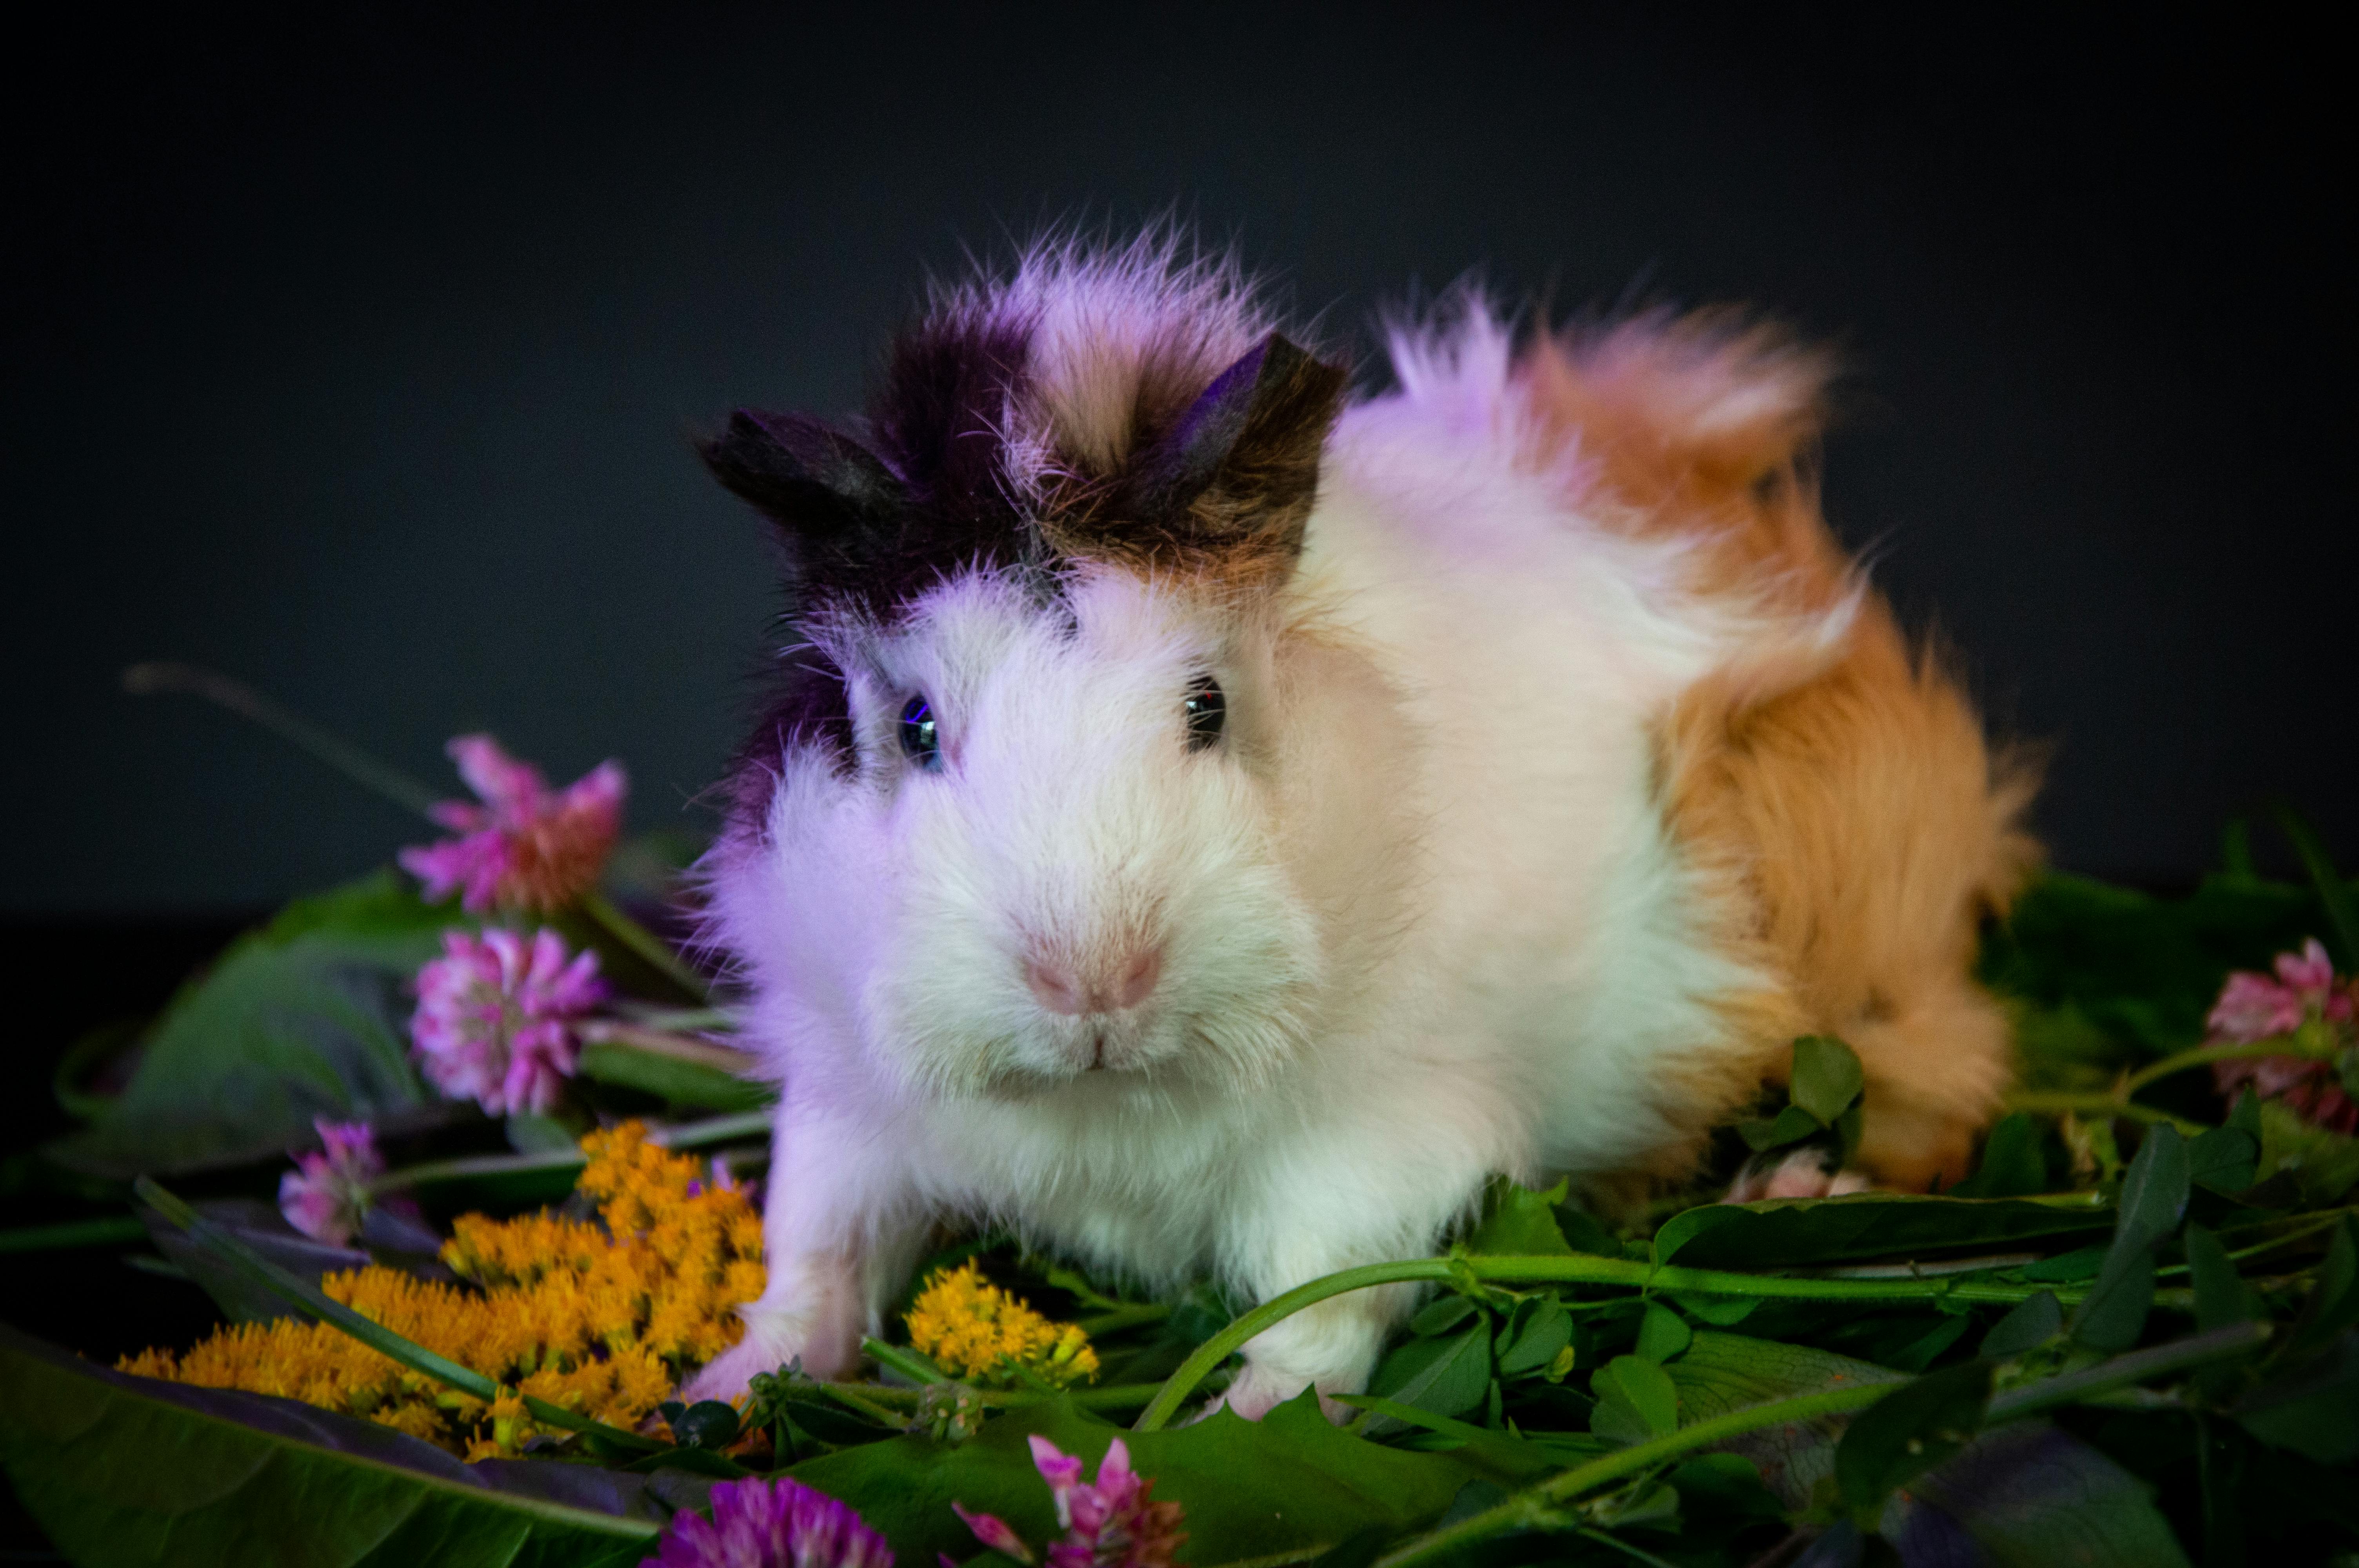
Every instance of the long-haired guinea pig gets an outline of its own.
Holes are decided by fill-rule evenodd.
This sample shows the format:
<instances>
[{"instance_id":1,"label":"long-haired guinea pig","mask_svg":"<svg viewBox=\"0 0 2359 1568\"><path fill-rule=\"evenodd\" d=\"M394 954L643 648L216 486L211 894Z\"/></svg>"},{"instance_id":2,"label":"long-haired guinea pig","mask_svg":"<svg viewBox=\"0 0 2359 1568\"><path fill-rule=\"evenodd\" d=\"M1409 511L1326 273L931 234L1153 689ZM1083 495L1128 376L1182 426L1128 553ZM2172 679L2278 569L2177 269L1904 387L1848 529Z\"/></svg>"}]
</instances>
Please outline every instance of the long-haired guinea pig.
<instances>
[{"instance_id":1,"label":"long-haired guinea pig","mask_svg":"<svg viewBox=\"0 0 2359 1568\"><path fill-rule=\"evenodd\" d=\"M819 1376L842 1373L944 1217L984 1219L1150 1288L1211 1276L1259 1298L1350 1266L1430 1253L1495 1174L1559 1174L1606 1198L1692 1171L1709 1129L1756 1096L1800 1032L1840 1033L1867 1069L1864 1175L1897 1185L1958 1175L2007 1075L2004 1022L1967 973L1978 915L2006 899L2030 851L2013 822L2026 790L1990 757L1962 695L1909 649L1824 526L1797 456L1814 438L1822 367L1777 339L1708 319L1648 319L1528 344L1474 298L1390 342L1397 391L1353 403L1344 370L1288 341L1234 271L1153 237L1111 252L1055 243L936 299L892 347L875 399L856 426L740 411L704 453L720 481L771 521L785 548L789 634L708 868L714 933L745 989L746 1029L782 1086L766 1208L768 1281L740 1344L695 1379L696 1395L727 1395L794 1356ZM1253 1340L1225 1400L1250 1417L1302 1390L1357 1391L1409 1294L1381 1289L1331 1299Z\"/></svg>"}]
</instances>

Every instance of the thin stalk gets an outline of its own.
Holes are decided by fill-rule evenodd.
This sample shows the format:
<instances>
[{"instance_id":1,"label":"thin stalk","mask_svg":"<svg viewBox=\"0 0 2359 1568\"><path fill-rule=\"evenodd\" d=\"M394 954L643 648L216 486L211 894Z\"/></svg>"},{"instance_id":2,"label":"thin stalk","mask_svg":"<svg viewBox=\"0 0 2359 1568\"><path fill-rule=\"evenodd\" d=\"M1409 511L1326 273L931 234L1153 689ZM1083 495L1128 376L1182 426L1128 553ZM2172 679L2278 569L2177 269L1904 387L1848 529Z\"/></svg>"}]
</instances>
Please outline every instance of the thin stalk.
<instances>
[{"instance_id":1,"label":"thin stalk","mask_svg":"<svg viewBox=\"0 0 2359 1568\"><path fill-rule=\"evenodd\" d=\"M431 788L332 732L304 719L245 684L202 666L169 662L152 662L127 666L121 676L124 690L134 695L184 693L201 697L268 730L396 805L431 820L429 810L440 797Z\"/></svg>"},{"instance_id":2,"label":"thin stalk","mask_svg":"<svg viewBox=\"0 0 2359 1568\"><path fill-rule=\"evenodd\" d=\"M913 1350L888 1345L873 1337L863 1337L862 1346L863 1352L881 1366L904 1377L921 1386L951 1382L958 1380Z\"/></svg>"},{"instance_id":3,"label":"thin stalk","mask_svg":"<svg viewBox=\"0 0 2359 1568\"><path fill-rule=\"evenodd\" d=\"M686 965L669 946L593 888L582 895L578 904L582 913L623 946L653 967L696 1000L701 1008L709 1004L709 991L705 979Z\"/></svg>"},{"instance_id":4,"label":"thin stalk","mask_svg":"<svg viewBox=\"0 0 2359 1568\"><path fill-rule=\"evenodd\" d=\"M2082 1370L2045 1379L2000 1392L1989 1400L1985 1425L2027 1417L2070 1403L2078 1402L2152 1379L2169 1376L2258 1347L2273 1335L2273 1325L2254 1320L2115 1357Z\"/></svg>"},{"instance_id":5,"label":"thin stalk","mask_svg":"<svg viewBox=\"0 0 2359 1568\"><path fill-rule=\"evenodd\" d=\"M1834 1280L1735 1273L1593 1256L1435 1258L1368 1265L1314 1280L1250 1310L1190 1353L1134 1426L1139 1432L1156 1431L1167 1424L1203 1376L1252 1338L1299 1311L1336 1295L1387 1283L1451 1281L1463 1269L1479 1280L1499 1283L1581 1283L1693 1294L1842 1302L1947 1300L1973 1303L2017 1305L2047 1289L2076 1302L2087 1286L2020 1285L1958 1279Z\"/></svg>"},{"instance_id":6,"label":"thin stalk","mask_svg":"<svg viewBox=\"0 0 2359 1568\"><path fill-rule=\"evenodd\" d=\"M1846 1413L1876 1402L1903 1384L1874 1383L1828 1390L1752 1406L1704 1421L1573 1467L1494 1507L1428 1534L1377 1560L1375 1568L1397 1568L1445 1559L1462 1547L1520 1528L1551 1528L1570 1522L1559 1506L1575 1497L1642 1472L1660 1463L1756 1430Z\"/></svg>"},{"instance_id":7,"label":"thin stalk","mask_svg":"<svg viewBox=\"0 0 2359 1568\"><path fill-rule=\"evenodd\" d=\"M2210 1044L2190 1048L2170 1054L2124 1078L2116 1096L2124 1099L2149 1083L2185 1070L2223 1061L2255 1060L2279 1055L2300 1054L2280 1044Z\"/></svg>"},{"instance_id":8,"label":"thin stalk","mask_svg":"<svg viewBox=\"0 0 2359 1568\"><path fill-rule=\"evenodd\" d=\"M245 1242L212 1222L152 1179L142 1174L133 1186L140 1198L253 1282L405 1367L490 1404L503 1390L493 1379L451 1360L332 1300L313 1285L274 1264ZM654 1452L668 1445L579 1415L532 1395L521 1395L522 1404L538 1422L560 1429L591 1433L635 1450Z\"/></svg>"},{"instance_id":9,"label":"thin stalk","mask_svg":"<svg viewBox=\"0 0 2359 1568\"><path fill-rule=\"evenodd\" d=\"M1079 1319L1078 1325L1084 1334L1093 1338L1127 1328L1169 1320L1172 1309L1169 1303L1126 1303L1094 1315Z\"/></svg>"},{"instance_id":10,"label":"thin stalk","mask_svg":"<svg viewBox=\"0 0 2359 1568\"><path fill-rule=\"evenodd\" d=\"M2122 1117L2152 1124L2169 1123L2191 1139L2210 1130L2207 1125L2132 1102L2110 1093L2056 1091L2017 1091L2006 1096L2006 1104L2011 1109L2052 1114L2067 1112L2111 1117Z\"/></svg>"},{"instance_id":11,"label":"thin stalk","mask_svg":"<svg viewBox=\"0 0 2359 1568\"><path fill-rule=\"evenodd\" d=\"M425 1162L387 1173L369 1184L373 1195L443 1181L581 1168L587 1157L576 1148L545 1152L471 1156ZM766 1135L770 1131L771 1118L767 1110L727 1114L652 1130L649 1141L668 1149L681 1150L701 1148Z\"/></svg>"}]
</instances>

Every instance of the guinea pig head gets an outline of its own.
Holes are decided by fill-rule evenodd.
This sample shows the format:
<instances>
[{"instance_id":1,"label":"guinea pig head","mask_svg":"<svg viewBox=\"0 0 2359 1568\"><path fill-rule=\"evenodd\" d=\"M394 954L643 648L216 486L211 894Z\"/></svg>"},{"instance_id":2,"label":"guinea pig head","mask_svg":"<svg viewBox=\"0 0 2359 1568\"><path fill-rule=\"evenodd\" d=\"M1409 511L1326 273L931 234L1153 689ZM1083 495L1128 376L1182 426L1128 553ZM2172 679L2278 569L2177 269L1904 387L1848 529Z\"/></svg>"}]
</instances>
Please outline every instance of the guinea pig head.
<instances>
[{"instance_id":1,"label":"guinea pig head","mask_svg":"<svg viewBox=\"0 0 2359 1568\"><path fill-rule=\"evenodd\" d=\"M761 890L728 925L738 956L811 1026L852 1032L869 1060L925 1093L1016 1098L1156 1092L1183 1082L1245 1087L1265 1082L1293 1049L1321 961L1316 924L1279 862L1273 819L1284 763L1272 654L1276 600L1298 554L1344 377L1273 332L1158 413L1147 387L1133 388L1136 427L1093 456L1049 437L1010 438L1029 344L963 341L902 351L866 441L803 419L742 412L705 453L720 479L775 521L787 547L794 647L784 703L742 769L733 876Z\"/></svg>"}]
</instances>

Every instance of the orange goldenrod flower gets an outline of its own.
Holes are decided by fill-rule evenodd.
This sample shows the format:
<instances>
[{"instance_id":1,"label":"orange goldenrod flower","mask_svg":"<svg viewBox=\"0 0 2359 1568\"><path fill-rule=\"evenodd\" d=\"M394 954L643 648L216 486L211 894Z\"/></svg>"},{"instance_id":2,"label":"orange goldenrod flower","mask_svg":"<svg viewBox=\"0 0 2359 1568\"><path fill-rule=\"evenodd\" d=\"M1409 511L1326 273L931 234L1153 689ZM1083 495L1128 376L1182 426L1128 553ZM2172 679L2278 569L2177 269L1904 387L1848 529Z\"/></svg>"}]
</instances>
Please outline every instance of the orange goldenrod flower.
<instances>
[{"instance_id":1,"label":"orange goldenrod flower","mask_svg":"<svg viewBox=\"0 0 2359 1568\"><path fill-rule=\"evenodd\" d=\"M679 1378L733 1345L743 1331L734 1307L761 1294L765 1281L760 1219L740 1190L702 1182L701 1162L647 1141L644 1125L632 1121L582 1140L589 1161L577 1186L599 1204L599 1223L564 1219L545 1211L502 1220L477 1214L460 1217L440 1256L463 1282L454 1285L378 1266L328 1275L321 1287L334 1301L504 1386L490 1405L422 1377L328 1325L290 1320L223 1326L181 1356L153 1348L117 1363L126 1373L288 1397L373 1420L474 1459L514 1456L539 1432L521 1400L527 1394L613 1425L633 1428L669 1395Z\"/></svg>"},{"instance_id":2,"label":"orange goldenrod flower","mask_svg":"<svg viewBox=\"0 0 2359 1568\"><path fill-rule=\"evenodd\" d=\"M913 1347L961 1379L1005 1384L1019 1381L1027 1372L1058 1388L1095 1378L1098 1359L1080 1325L1052 1323L1018 1298L985 1281L972 1260L954 1271L937 1272L916 1300L906 1318Z\"/></svg>"}]
</instances>

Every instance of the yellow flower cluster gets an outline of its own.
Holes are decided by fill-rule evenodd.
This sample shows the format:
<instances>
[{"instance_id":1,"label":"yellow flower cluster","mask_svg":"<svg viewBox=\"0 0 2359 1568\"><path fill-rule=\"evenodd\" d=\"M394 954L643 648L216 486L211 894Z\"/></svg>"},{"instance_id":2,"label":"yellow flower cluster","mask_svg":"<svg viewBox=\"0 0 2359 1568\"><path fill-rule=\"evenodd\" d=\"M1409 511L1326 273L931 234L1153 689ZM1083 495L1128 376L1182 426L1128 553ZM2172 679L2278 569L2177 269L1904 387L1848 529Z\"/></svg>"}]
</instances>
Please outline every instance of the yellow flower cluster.
<instances>
[{"instance_id":1,"label":"yellow flower cluster","mask_svg":"<svg viewBox=\"0 0 2359 1568\"><path fill-rule=\"evenodd\" d=\"M1028 1374L1058 1388L1095 1378L1099 1361L1080 1325L1054 1324L1017 1298L984 1281L972 1260L955 1271L936 1273L915 1301L906 1318L913 1347L958 1378L1011 1385Z\"/></svg>"},{"instance_id":2,"label":"yellow flower cluster","mask_svg":"<svg viewBox=\"0 0 2359 1568\"><path fill-rule=\"evenodd\" d=\"M578 1188L599 1204L600 1225L538 1213L503 1221L474 1214L458 1218L441 1259L468 1283L453 1285L377 1266L327 1276L324 1293L417 1343L503 1384L502 1397L488 1404L409 1370L328 1325L289 1320L225 1326L179 1357L154 1348L118 1363L128 1373L293 1398L368 1418L475 1458L515 1455L538 1431L519 1398L527 1393L615 1426L633 1427L669 1395L679 1376L731 1346L743 1331L733 1308L762 1293L762 1223L741 1191L700 1184L701 1163L647 1141L645 1126L633 1121L583 1139L589 1161Z\"/></svg>"}]
</instances>

